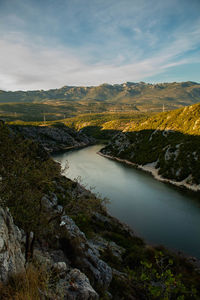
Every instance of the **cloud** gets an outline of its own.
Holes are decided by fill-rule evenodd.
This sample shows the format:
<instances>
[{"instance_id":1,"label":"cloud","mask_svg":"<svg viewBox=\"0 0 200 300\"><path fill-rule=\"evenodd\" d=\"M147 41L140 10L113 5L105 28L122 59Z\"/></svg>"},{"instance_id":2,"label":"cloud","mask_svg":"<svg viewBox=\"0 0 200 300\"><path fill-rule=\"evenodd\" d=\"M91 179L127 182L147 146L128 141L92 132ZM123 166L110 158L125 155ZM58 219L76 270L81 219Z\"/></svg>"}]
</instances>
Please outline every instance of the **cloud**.
<instances>
[{"instance_id":1,"label":"cloud","mask_svg":"<svg viewBox=\"0 0 200 300\"><path fill-rule=\"evenodd\" d=\"M138 81L144 78L165 72L170 67L193 62L197 59L196 55L187 58L183 57L183 53L195 48L198 41L198 35L200 32L196 29L193 33L180 36L171 44L163 48L154 54L145 59L139 58L124 64L123 58L118 57L118 64L115 59L109 63L100 60L97 63L89 64L83 56L75 54L70 48L64 47L51 48L36 44L23 35L11 35L7 38L0 40L0 88L8 90L25 89L25 90L34 89L47 89L59 87L65 85L97 85L105 82L112 83L118 83L126 81Z\"/></svg>"},{"instance_id":2,"label":"cloud","mask_svg":"<svg viewBox=\"0 0 200 300\"><path fill-rule=\"evenodd\" d=\"M7 16L3 8L0 14L3 26L0 30L0 88L10 90L46 89L59 87L65 85L95 85L106 82L111 83L118 83L126 81L139 81L145 78L161 74L174 67L186 64L199 62L199 56L200 19L188 14L192 9L193 13L199 4L194 0L197 6L188 5L186 0L153 1L139 0L82 1L78 0L58 1L57 5L45 5L46 1L40 8L37 1L28 0L25 5L23 0L17 2L8 0L14 5L7 5ZM182 16L187 17L182 22Z\"/></svg>"}]
</instances>

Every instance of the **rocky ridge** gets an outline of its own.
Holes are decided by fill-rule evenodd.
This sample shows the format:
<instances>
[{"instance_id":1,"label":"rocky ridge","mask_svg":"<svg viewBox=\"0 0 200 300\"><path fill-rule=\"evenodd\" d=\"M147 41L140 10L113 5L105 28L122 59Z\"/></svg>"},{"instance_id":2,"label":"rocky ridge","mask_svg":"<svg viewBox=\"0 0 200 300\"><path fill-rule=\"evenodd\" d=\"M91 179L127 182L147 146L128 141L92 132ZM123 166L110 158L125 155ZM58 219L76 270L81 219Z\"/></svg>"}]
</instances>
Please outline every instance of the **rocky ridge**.
<instances>
[{"instance_id":1,"label":"rocky ridge","mask_svg":"<svg viewBox=\"0 0 200 300\"><path fill-rule=\"evenodd\" d=\"M10 125L10 129L16 134L20 134L25 138L31 139L36 142L42 145L46 151L50 152L63 151L84 147L94 143L96 141L92 137L88 137L88 136L82 133L76 131L68 127L64 126L57 127L53 126L30 126Z\"/></svg>"}]
</instances>

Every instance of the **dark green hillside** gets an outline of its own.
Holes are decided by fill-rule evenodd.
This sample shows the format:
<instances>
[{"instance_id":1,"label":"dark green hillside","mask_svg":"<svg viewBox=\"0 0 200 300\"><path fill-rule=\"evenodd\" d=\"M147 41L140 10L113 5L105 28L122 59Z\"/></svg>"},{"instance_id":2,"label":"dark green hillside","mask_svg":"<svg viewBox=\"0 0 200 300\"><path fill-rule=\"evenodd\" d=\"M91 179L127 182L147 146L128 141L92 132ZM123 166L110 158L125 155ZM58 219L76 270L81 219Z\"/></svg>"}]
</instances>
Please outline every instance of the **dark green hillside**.
<instances>
[{"instance_id":1,"label":"dark green hillside","mask_svg":"<svg viewBox=\"0 0 200 300\"><path fill-rule=\"evenodd\" d=\"M200 190L200 108L200 104L196 104L191 106L169 112L156 114L143 121L131 121L124 131L120 133L112 139L108 146L103 149L101 153L108 155L124 159L139 165L145 165L153 162L152 168L157 169L159 175L166 179L180 182L184 180L186 185L195 184Z\"/></svg>"},{"instance_id":2,"label":"dark green hillside","mask_svg":"<svg viewBox=\"0 0 200 300\"><path fill-rule=\"evenodd\" d=\"M153 166L158 170L158 174L164 178L177 181L181 181L186 179L186 183L200 185L200 136L192 136L172 131L150 130L144 130L136 132L121 133L110 142L110 144L100 151L104 154L124 159L139 165L145 165L149 163L154 163Z\"/></svg>"},{"instance_id":3,"label":"dark green hillside","mask_svg":"<svg viewBox=\"0 0 200 300\"><path fill-rule=\"evenodd\" d=\"M128 111L143 112L162 111L164 106L164 110L171 110L196 103L200 101L200 84L188 81L180 83L170 83L148 84L143 82L137 83L128 82L123 84L103 84L99 86L85 87L65 86L59 89L31 91L20 91L12 92L0 91L0 104L4 104L0 106L0 116L10 120L38 121L42 120L42 113L46 113L46 119L49 120L61 119L81 114L90 113L115 112ZM29 104L30 112L25 111L23 105L25 103ZM31 113L31 111L37 111L37 113ZM10 105L5 106L5 102ZM43 104L43 107L38 106Z\"/></svg>"}]
</instances>

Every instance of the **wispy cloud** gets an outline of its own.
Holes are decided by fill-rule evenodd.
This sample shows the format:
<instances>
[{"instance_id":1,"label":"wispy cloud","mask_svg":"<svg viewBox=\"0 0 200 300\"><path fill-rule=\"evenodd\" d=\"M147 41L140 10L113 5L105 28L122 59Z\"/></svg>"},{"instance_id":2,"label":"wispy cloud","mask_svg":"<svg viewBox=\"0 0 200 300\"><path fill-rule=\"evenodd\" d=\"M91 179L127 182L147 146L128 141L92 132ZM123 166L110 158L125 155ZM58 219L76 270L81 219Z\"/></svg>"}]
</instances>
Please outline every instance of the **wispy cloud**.
<instances>
[{"instance_id":1,"label":"wispy cloud","mask_svg":"<svg viewBox=\"0 0 200 300\"><path fill-rule=\"evenodd\" d=\"M4 14L0 12L2 25L0 31L1 36L0 43L0 88L13 90L20 89L45 89L59 87L63 85L95 85L106 82L111 83L117 83L127 81L138 81L167 72L170 68L186 64L199 63L200 51L200 19L195 9L200 6L196 0L190 1L197 5L187 5L187 1L183 0L163 1L154 0L150 1L144 0L95 1L65 0L58 1L57 5L39 6L37 1L28 0L24 5L24 1L19 0L17 7L15 1L7 0L13 3L13 10L7 5L3 10ZM192 18L181 20L186 16L190 16L189 12L194 12Z\"/></svg>"}]
</instances>

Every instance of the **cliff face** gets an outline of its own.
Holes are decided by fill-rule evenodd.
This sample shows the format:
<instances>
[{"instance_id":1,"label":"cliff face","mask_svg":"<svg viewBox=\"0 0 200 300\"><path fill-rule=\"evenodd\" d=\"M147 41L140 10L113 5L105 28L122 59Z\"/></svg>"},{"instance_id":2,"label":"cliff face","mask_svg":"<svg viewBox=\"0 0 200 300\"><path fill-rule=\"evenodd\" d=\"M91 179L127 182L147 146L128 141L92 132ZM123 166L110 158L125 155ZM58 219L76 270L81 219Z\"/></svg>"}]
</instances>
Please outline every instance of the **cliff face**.
<instances>
[{"instance_id":1,"label":"cliff face","mask_svg":"<svg viewBox=\"0 0 200 300\"><path fill-rule=\"evenodd\" d=\"M13 219L8 209L4 209L0 207L0 281L6 282L9 277L10 276L17 273L24 272L25 270L25 258L22 252L23 244L22 233L17 226L13 223Z\"/></svg>"},{"instance_id":2,"label":"cliff face","mask_svg":"<svg viewBox=\"0 0 200 300\"><path fill-rule=\"evenodd\" d=\"M88 277L78 269L70 267L70 263L62 250L49 247L47 248L42 248L37 244L34 255L34 259L38 261L39 264L46 266L47 269L51 274L52 270L57 273L56 290L60 292L55 293L50 286L45 290L41 291L41 300L44 295L48 297L48 299L66 299L73 299L88 300L86 299L96 300L99 298L97 294L90 284ZM0 282L7 283L8 280L14 275L22 274L26 272L24 249L24 244L25 240L22 231L13 223L13 219L7 207L6 209L0 208ZM72 281L76 288L73 290L70 283ZM70 228L71 232L75 230L74 226ZM73 221L69 218L68 223ZM51 206L48 208L52 210ZM6 299L5 297L0 299Z\"/></svg>"},{"instance_id":3,"label":"cliff face","mask_svg":"<svg viewBox=\"0 0 200 300\"><path fill-rule=\"evenodd\" d=\"M22 126L16 125L18 126L10 126L11 130L15 133L19 133L26 138L31 139L41 144L48 152L52 152L65 150L77 148L87 146L94 143L96 141L91 137L89 137L82 133L80 133L72 129L65 126L60 127L38 126Z\"/></svg>"}]
</instances>

